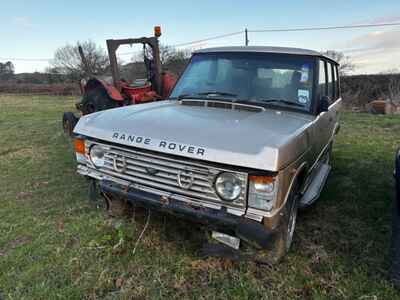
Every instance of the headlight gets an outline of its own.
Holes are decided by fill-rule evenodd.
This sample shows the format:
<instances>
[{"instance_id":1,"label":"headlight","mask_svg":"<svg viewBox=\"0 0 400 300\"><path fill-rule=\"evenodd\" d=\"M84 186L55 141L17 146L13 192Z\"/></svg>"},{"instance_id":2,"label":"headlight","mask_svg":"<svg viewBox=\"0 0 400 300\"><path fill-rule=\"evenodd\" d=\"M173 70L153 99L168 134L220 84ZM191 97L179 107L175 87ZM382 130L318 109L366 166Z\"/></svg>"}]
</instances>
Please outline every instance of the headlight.
<instances>
[{"instance_id":1,"label":"headlight","mask_svg":"<svg viewBox=\"0 0 400 300\"><path fill-rule=\"evenodd\" d=\"M238 198L240 195L242 191L242 181L234 174L226 172L224 172L219 175L218 176L215 182L215 189L217 193L223 200L228 201L232 201Z\"/></svg>"},{"instance_id":2,"label":"headlight","mask_svg":"<svg viewBox=\"0 0 400 300\"><path fill-rule=\"evenodd\" d=\"M274 202L277 190L277 177L263 176L249 176L249 187L248 206L254 208L269 211L272 209Z\"/></svg>"},{"instance_id":3,"label":"headlight","mask_svg":"<svg viewBox=\"0 0 400 300\"><path fill-rule=\"evenodd\" d=\"M104 166L104 157L105 151L103 147L99 145L95 145L91 147L90 152L90 159L93 164L97 167L101 167Z\"/></svg>"}]
</instances>

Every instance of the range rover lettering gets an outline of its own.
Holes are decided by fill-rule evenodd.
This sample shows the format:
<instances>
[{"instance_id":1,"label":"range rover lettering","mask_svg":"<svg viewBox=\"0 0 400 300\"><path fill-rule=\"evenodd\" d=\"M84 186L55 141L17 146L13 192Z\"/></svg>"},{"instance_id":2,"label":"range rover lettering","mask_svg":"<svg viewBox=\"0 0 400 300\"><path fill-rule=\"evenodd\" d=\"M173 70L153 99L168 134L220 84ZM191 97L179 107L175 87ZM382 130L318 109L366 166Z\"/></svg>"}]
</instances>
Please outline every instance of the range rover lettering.
<instances>
[{"instance_id":1,"label":"range rover lettering","mask_svg":"<svg viewBox=\"0 0 400 300\"><path fill-rule=\"evenodd\" d=\"M102 193L109 199L125 199L130 203L193 220L205 226L217 240L237 249L246 244L259 249L265 249L276 262L285 255L292 243L298 209L307 207L317 200L330 172L330 157L335 135L339 130L338 113L341 101L339 83L338 63L320 53L306 49L270 47L226 47L203 49L195 52L167 100L139 105L112 109L82 116L74 130L78 173L97 182Z\"/></svg>"}]
</instances>

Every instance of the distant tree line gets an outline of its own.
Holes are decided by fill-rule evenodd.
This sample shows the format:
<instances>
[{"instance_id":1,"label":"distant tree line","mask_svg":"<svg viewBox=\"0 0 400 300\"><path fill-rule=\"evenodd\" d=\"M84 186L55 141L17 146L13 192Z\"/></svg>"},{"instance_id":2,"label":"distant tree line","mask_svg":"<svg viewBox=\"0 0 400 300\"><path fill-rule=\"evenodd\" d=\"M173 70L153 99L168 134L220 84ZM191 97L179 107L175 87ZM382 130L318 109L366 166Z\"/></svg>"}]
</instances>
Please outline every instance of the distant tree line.
<instances>
[{"instance_id":1,"label":"distant tree line","mask_svg":"<svg viewBox=\"0 0 400 300\"><path fill-rule=\"evenodd\" d=\"M11 61L8 61L4 63L0 63L0 80L8 80L13 78L14 72L14 66Z\"/></svg>"}]
</instances>

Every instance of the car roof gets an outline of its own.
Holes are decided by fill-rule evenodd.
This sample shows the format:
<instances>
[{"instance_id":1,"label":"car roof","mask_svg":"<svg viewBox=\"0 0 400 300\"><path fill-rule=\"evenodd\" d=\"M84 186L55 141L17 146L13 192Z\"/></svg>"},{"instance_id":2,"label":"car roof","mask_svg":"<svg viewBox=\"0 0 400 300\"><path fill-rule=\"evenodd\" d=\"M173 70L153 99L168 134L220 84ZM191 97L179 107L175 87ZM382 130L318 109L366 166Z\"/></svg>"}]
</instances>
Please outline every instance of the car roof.
<instances>
[{"instance_id":1,"label":"car roof","mask_svg":"<svg viewBox=\"0 0 400 300\"><path fill-rule=\"evenodd\" d=\"M231 46L227 47L221 47L207 48L201 49L194 51L194 54L199 53L205 53L228 52L237 52L260 53L272 53L283 54L298 55L302 55L318 57L322 57L327 59L337 64L339 64L336 61L328 57L317 51L307 49L287 47L258 46Z\"/></svg>"}]
</instances>

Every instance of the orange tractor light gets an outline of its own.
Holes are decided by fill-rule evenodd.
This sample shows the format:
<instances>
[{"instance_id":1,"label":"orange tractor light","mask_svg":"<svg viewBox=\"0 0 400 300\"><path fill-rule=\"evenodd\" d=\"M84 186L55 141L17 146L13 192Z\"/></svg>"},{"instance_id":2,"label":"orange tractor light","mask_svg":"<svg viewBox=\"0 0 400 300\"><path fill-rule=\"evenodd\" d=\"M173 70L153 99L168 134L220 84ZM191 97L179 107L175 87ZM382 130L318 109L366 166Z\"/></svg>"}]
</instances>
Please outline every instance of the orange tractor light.
<instances>
[{"instance_id":1,"label":"orange tractor light","mask_svg":"<svg viewBox=\"0 0 400 300\"><path fill-rule=\"evenodd\" d=\"M154 29L154 36L156 37L160 37L161 35L161 27L159 26L155 26Z\"/></svg>"}]
</instances>

